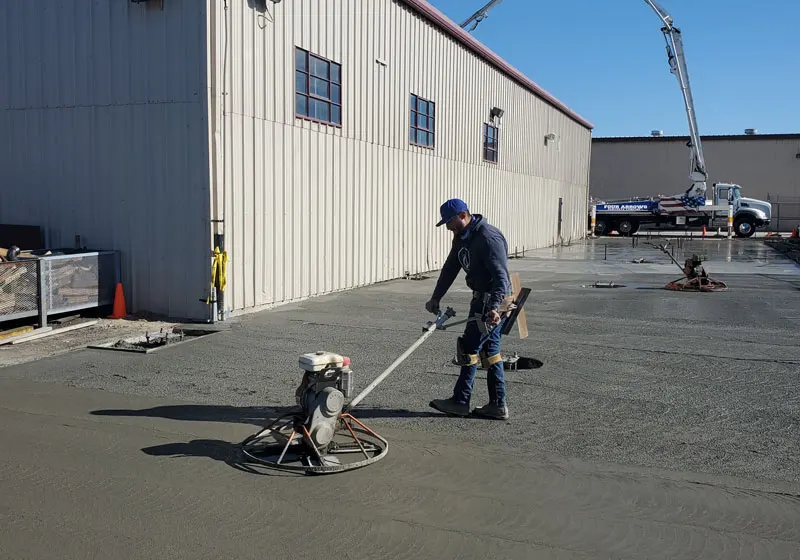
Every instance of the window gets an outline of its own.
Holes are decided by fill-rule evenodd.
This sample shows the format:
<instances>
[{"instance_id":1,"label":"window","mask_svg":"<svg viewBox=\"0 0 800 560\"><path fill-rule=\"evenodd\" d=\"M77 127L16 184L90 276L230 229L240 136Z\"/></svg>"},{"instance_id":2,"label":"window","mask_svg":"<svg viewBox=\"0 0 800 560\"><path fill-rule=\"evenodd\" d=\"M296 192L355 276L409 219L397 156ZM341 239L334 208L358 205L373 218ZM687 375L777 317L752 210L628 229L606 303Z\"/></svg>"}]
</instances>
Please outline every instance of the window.
<instances>
[{"instance_id":1,"label":"window","mask_svg":"<svg viewBox=\"0 0 800 560\"><path fill-rule=\"evenodd\" d=\"M416 145L432 149L435 145L435 104L413 94L411 95L410 118L410 143Z\"/></svg>"},{"instance_id":2,"label":"window","mask_svg":"<svg viewBox=\"0 0 800 560\"><path fill-rule=\"evenodd\" d=\"M340 127L342 122L341 79L341 65L317 56L302 49L296 47L295 72L295 103L297 117L335 126Z\"/></svg>"},{"instance_id":3,"label":"window","mask_svg":"<svg viewBox=\"0 0 800 560\"><path fill-rule=\"evenodd\" d=\"M497 127L487 124L483 124L483 160L489 162L494 163L498 163L498 138L499 132Z\"/></svg>"}]
</instances>

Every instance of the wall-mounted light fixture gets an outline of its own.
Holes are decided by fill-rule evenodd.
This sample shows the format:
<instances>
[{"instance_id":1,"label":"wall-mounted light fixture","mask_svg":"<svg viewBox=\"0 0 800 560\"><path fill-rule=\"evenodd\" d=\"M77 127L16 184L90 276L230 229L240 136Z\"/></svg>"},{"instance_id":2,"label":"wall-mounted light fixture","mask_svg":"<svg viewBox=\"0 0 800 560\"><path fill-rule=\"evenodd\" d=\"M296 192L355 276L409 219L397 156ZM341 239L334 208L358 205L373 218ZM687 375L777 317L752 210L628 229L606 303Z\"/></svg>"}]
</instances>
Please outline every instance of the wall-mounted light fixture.
<instances>
[{"instance_id":1,"label":"wall-mounted light fixture","mask_svg":"<svg viewBox=\"0 0 800 560\"><path fill-rule=\"evenodd\" d=\"M552 142L556 142L555 141L557 137L554 133L550 133L545 136L545 144L547 145Z\"/></svg>"},{"instance_id":2,"label":"wall-mounted light fixture","mask_svg":"<svg viewBox=\"0 0 800 560\"><path fill-rule=\"evenodd\" d=\"M490 112L490 115L493 121L496 118L502 118L504 114L504 110L500 108L496 107L493 107Z\"/></svg>"}]
</instances>

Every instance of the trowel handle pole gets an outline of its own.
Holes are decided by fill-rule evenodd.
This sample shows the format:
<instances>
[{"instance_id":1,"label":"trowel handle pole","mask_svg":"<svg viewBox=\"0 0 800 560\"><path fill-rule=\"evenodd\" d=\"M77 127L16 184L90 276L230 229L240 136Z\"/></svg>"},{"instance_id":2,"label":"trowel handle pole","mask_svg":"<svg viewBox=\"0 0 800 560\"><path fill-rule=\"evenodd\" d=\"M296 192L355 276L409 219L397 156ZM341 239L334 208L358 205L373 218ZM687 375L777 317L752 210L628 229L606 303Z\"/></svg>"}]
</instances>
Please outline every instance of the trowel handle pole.
<instances>
[{"instance_id":1,"label":"trowel handle pole","mask_svg":"<svg viewBox=\"0 0 800 560\"><path fill-rule=\"evenodd\" d=\"M451 310L448 310L448 313L440 317L436 322L431 324L423 335L410 347L400 356L366 388L360 393L347 405L346 409L351 410L361 402L367 396L412 353L438 328L440 328L444 321L448 318L454 315L454 312L451 316Z\"/></svg>"}]
</instances>

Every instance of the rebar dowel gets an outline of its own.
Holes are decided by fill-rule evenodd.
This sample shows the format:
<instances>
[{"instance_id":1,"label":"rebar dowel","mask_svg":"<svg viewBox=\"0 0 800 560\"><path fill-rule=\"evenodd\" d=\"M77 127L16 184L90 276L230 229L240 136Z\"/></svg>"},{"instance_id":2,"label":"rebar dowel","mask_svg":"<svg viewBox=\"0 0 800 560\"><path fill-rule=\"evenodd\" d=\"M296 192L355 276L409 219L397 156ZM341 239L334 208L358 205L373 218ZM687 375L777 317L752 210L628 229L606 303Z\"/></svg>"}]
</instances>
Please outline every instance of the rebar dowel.
<instances>
[{"instance_id":1,"label":"rebar dowel","mask_svg":"<svg viewBox=\"0 0 800 560\"><path fill-rule=\"evenodd\" d=\"M347 405L346 410L351 410L361 402L367 396L391 373L438 328L440 328L446 318L456 315L449 307L448 310L429 326L424 334L410 347L400 356L366 388L360 393Z\"/></svg>"}]
</instances>

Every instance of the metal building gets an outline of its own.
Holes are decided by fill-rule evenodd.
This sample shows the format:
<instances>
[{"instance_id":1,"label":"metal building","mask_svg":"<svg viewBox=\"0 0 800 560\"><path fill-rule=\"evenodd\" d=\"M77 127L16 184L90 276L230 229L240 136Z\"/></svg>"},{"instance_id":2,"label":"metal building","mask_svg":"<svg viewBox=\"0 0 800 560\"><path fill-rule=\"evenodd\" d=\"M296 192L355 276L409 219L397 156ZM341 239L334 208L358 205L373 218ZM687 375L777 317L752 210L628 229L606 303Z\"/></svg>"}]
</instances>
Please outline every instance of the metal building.
<instances>
[{"instance_id":1,"label":"metal building","mask_svg":"<svg viewBox=\"0 0 800 560\"><path fill-rule=\"evenodd\" d=\"M194 320L215 319L205 300L211 290L212 248L221 243L230 256L223 307L237 313L440 268L448 248L448 232L434 227L441 201L458 195L505 232L512 253L585 236L592 125L488 50L424 0L241 0L130 0L121 2L6 0L0 7L7 32L0 42L0 131L1 223L42 224L49 246L71 246L76 234L90 247L121 250L123 280L129 310Z\"/></svg>"},{"instance_id":2,"label":"metal building","mask_svg":"<svg viewBox=\"0 0 800 560\"><path fill-rule=\"evenodd\" d=\"M759 134L753 130L741 135L703 136L701 140L709 176L709 182L729 182L741 185L743 196L771 202L773 207L771 230L788 231L800 223L800 134ZM671 195L684 191L689 185L689 158L688 137L662 136L655 135L647 137L625 137L593 138L592 145L590 195L595 198L610 199L640 196Z\"/></svg>"}]
</instances>

